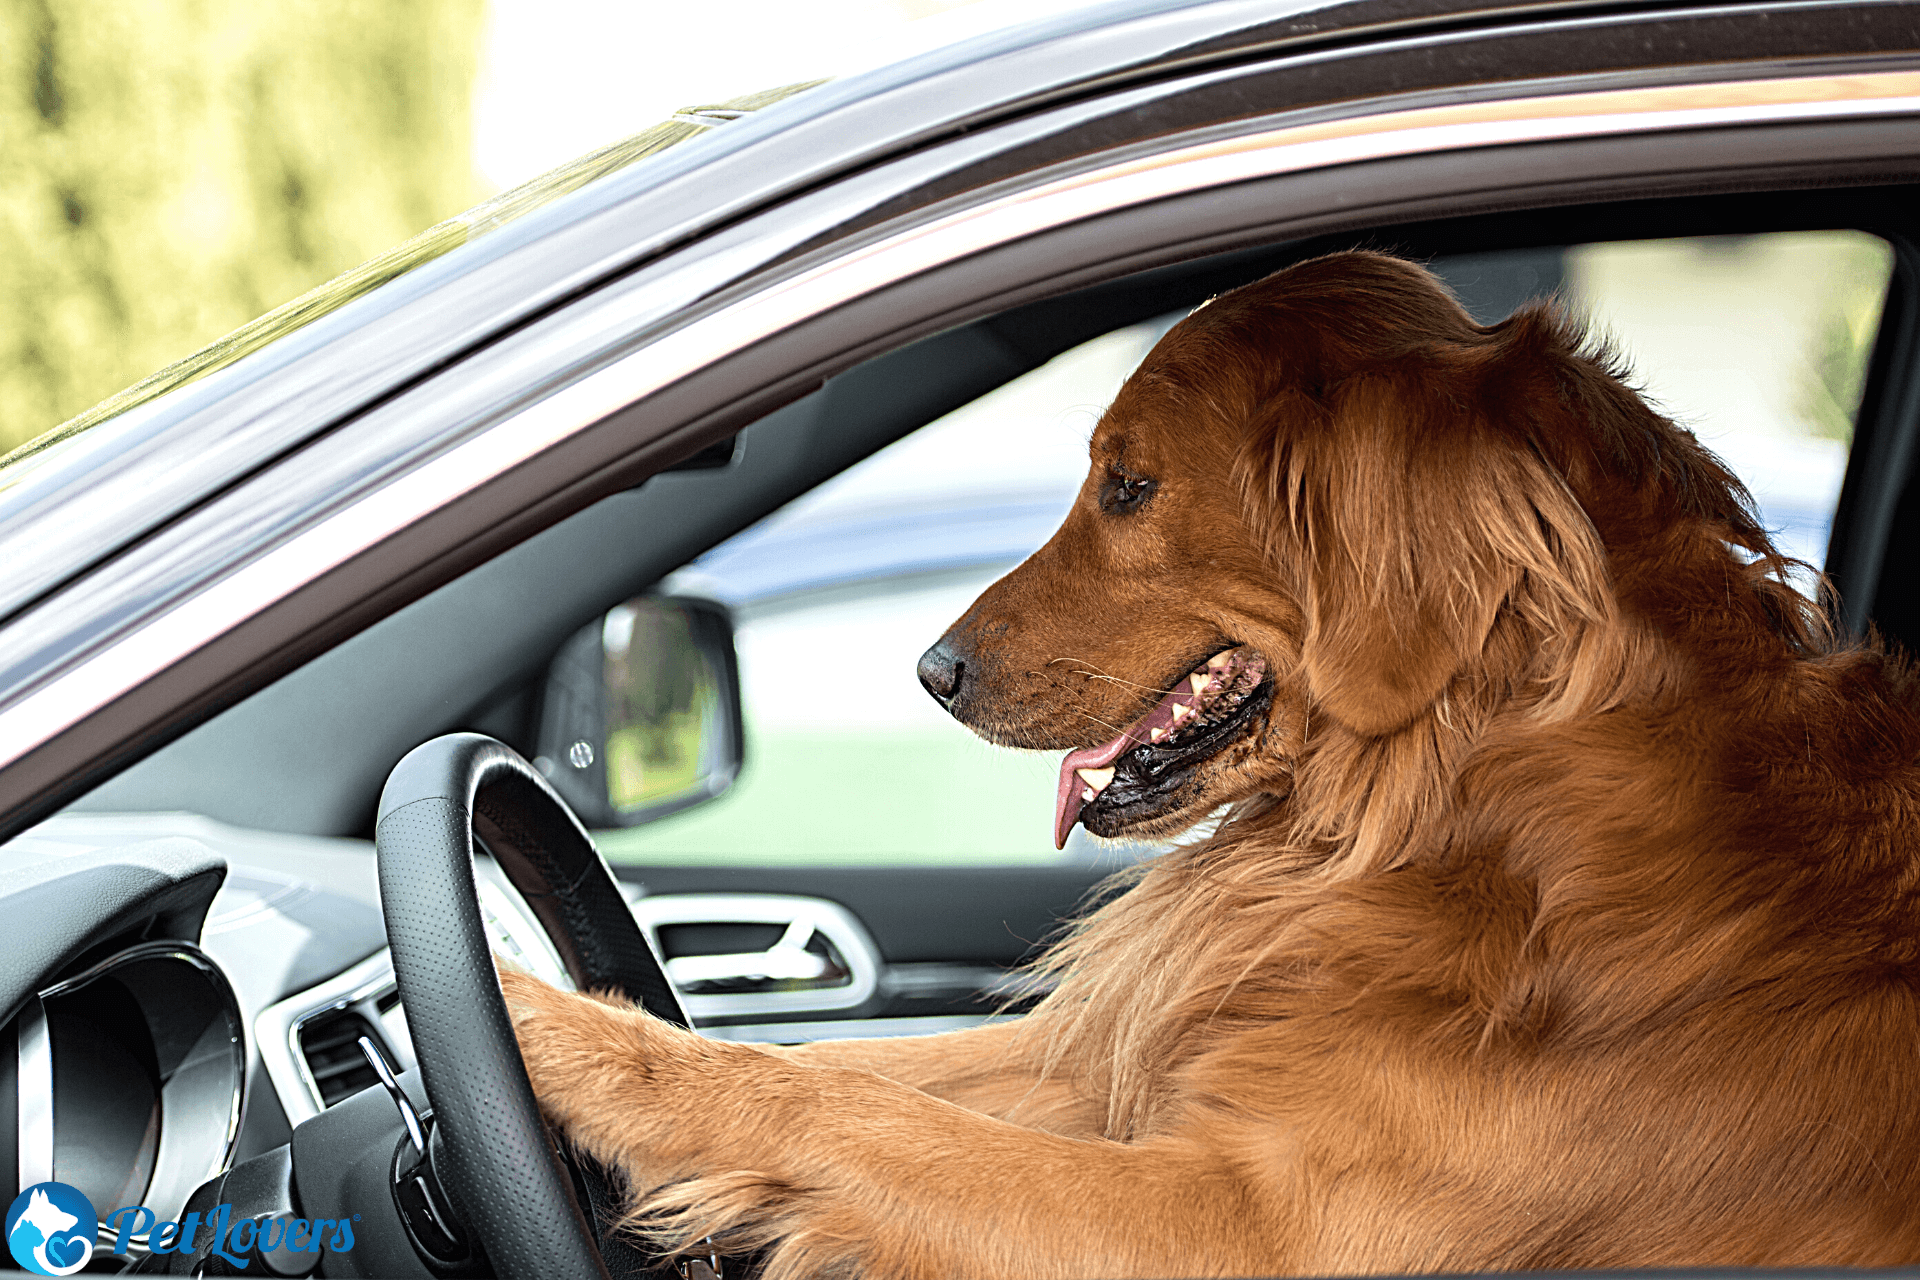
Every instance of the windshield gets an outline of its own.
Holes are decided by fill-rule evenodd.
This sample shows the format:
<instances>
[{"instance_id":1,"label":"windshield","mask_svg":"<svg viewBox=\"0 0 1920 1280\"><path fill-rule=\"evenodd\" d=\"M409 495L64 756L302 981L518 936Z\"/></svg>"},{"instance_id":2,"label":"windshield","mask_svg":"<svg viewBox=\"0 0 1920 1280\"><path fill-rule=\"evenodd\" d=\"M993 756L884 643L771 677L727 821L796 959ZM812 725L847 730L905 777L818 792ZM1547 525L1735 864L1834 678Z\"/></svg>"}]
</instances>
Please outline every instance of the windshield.
<instances>
[{"instance_id":1,"label":"windshield","mask_svg":"<svg viewBox=\"0 0 1920 1280\"><path fill-rule=\"evenodd\" d=\"M23 444L0 459L0 490L20 481L25 471L17 465L107 420L235 362L418 267L598 179L723 124L825 82L814 80L748 94L717 104L685 108L660 124L580 157L440 223L282 305Z\"/></svg>"}]
</instances>

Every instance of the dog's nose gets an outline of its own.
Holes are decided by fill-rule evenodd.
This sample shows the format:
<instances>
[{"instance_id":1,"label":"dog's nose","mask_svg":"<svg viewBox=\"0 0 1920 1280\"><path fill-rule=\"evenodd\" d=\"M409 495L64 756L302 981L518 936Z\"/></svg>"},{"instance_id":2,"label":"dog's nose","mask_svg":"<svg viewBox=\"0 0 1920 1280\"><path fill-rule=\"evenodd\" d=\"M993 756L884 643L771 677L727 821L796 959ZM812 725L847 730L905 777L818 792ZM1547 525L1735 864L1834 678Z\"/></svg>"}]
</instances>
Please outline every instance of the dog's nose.
<instances>
[{"instance_id":1,"label":"dog's nose","mask_svg":"<svg viewBox=\"0 0 1920 1280\"><path fill-rule=\"evenodd\" d=\"M920 683L943 708L949 708L959 692L966 665L948 638L943 636L921 656L917 665L917 672Z\"/></svg>"}]
</instances>

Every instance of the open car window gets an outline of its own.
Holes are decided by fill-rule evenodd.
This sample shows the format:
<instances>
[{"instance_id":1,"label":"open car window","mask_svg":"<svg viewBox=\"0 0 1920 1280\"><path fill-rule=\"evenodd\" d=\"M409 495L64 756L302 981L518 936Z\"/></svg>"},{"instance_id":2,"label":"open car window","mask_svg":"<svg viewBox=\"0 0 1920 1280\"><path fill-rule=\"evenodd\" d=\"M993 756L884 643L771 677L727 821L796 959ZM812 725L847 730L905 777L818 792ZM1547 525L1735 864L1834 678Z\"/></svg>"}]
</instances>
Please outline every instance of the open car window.
<instances>
[{"instance_id":1,"label":"open car window","mask_svg":"<svg viewBox=\"0 0 1920 1280\"><path fill-rule=\"evenodd\" d=\"M1762 521L1783 553L1822 569L1893 263L1892 248L1882 239L1862 232L1841 230L1637 241L1576 246L1565 252L1566 292L1624 358L1638 387L1663 412L1689 428L1739 475L1754 497Z\"/></svg>"},{"instance_id":2,"label":"open car window","mask_svg":"<svg viewBox=\"0 0 1920 1280\"><path fill-rule=\"evenodd\" d=\"M654 824L602 834L601 847L611 860L877 862L1051 861L1052 759L991 748L951 719L920 689L913 670L920 654L983 589L1046 540L1065 514L1086 472L1086 442L1094 422L1125 378L1177 315L1097 337L922 428L832 479L666 579L662 590L717 598L734 611L747 737L747 765L731 792L713 803Z\"/></svg>"},{"instance_id":3,"label":"open car window","mask_svg":"<svg viewBox=\"0 0 1920 1280\"><path fill-rule=\"evenodd\" d=\"M668 577L661 590L716 598L735 611L748 760L733 790L713 803L642 826L600 833L601 848L614 862L995 863L1126 858L1146 851L1102 846L1077 828L1062 854L1049 839L1057 757L988 747L946 715L916 683L915 661L982 590L1051 536L1085 475L1085 443L1100 411L1178 313L1091 340L874 454ZM1612 242L1444 257L1433 264L1481 323L1495 323L1529 300L1556 297L1611 346L1652 400L1722 456L1751 488L1763 521L1786 553L1820 569L1893 260L1886 242L1861 232L1835 231Z\"/></svg>"}]
</instances>

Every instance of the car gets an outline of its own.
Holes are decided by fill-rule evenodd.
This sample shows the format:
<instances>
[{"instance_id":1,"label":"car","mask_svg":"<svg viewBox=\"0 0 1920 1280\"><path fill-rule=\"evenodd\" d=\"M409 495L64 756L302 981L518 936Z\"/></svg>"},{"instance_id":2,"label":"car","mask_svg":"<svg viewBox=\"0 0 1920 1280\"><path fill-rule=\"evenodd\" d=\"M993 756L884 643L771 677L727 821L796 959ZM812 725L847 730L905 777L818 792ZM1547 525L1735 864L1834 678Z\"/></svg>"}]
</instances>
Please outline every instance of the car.
<instances>
[{"instance_id":1,"label":"car","mask_svg":"<svg viewBox=\"0 0 1920 1280\"><path fill-rule=\"evenodd\" d=\"M0 465L0 1047L0 1187L22 1266L327 1275L600 1275L655 1266L612 1228L617 1196L541 1128L487 958L492 950L565 984L616 986L711 1035L760 1041L921 1032L1018 1012L1045 991L1015 968L1136 849L1050 844L1051 761L994 754L945 722L913 684L913 660L978 589L1040 542L1069 499L1090 413L1171 318L1288 263L1349 246L1384 248L1432 263L1483 323L1555 292L1595 313L1656 396L1733 462L1788 545L1823 573L1842 627L1920 638L1911 475L1919 430L1920 6L1895 0L1495 5L1479 0L1362 0L1312 5L1122 0L1007 30L855 77L682 117L673 136L615 150L437 236Z\"/></svg>"}]
</instances>

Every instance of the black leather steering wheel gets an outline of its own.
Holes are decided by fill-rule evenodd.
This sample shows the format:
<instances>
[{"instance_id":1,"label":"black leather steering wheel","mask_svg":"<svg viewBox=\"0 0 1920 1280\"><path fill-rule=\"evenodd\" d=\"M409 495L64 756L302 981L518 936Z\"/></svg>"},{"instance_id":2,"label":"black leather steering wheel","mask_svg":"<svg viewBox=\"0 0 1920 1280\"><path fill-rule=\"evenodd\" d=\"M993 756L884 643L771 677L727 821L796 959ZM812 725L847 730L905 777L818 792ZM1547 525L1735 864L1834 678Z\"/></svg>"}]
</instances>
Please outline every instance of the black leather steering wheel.
<instances>
[{"instance_id":1,"label":"black leather steering wheel","mask_svg":"<svg viewBox=\"0 0 1920 1280\"><path fill-rule=\"evenodd\" d=\"M473 856L477 835L544 926L577 988L619 992L679 1026L689 1025L678 999L602 858L573 813L522 756L489 737L454 733L413 749L392 771L381 797L375 834L382 905L398 986L435 1124L435 1171L499 1276L608 1277L592 1227L537 1108L496 975L478 901Z\"/></svg>"}]
</instances>

